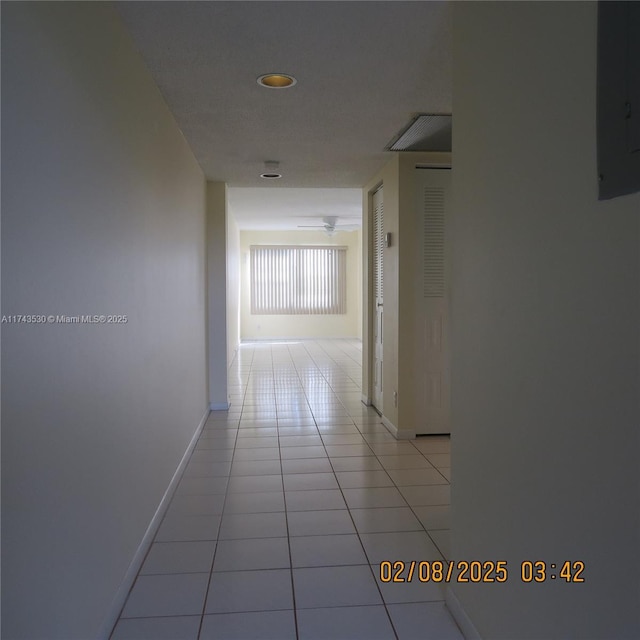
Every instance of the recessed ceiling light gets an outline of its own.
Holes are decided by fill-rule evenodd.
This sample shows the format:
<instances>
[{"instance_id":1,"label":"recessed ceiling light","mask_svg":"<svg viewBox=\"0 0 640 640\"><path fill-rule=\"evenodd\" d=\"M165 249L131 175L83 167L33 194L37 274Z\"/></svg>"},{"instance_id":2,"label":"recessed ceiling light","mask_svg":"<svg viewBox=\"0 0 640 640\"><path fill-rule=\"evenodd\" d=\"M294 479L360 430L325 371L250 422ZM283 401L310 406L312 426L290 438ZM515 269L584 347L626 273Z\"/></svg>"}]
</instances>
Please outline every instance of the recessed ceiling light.
<instances>
[{"instance_id":1,"label":"recessed ceiling light","mask_svg":"<svg viewBox=\"0 0 640 640\"><path fill-rule=\"evenodd\" d=\"M278 171L279 167L279 162L275 161L266 161L264 164L264 172L260 176L261 178L266 179L277 179L282 177L282 174Z\"/></svg>"},{"instance_id":2,"label":"recessed ceiling light","mask_svg":"<svg viewBox=\"0 0 640 640\"><path fill-rule=\"evenodd\" d=\"M258 84L267 88L278 89L282 89L291 87L297 83L297 80L291 75L280 73L270 73L260 76L257 80Z\"/></svg>"}]
</instances>

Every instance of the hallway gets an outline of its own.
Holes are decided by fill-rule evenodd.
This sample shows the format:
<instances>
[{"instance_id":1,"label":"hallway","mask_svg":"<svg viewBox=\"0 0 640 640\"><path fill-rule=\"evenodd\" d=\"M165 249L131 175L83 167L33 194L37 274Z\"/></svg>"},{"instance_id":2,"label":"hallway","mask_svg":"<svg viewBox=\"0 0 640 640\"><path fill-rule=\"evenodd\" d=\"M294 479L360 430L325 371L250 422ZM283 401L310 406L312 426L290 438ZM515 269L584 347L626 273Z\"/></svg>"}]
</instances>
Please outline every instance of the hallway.
<instances>
[{"instance_id":1,"label":"hallway","mask_svg":"<svg viewBox=\"0 0 640 640\"><path fill-rule=\"evenodd\" d=\"M444 606L442 587L432 583L381 583L379 567L381 561L437 560L448 556L449 518L449 437L432 436L414 441L396 441L383 426L376 411L361 404L361 344L355 340L324 340L242 344L230 370L231 410L211 413L112 635L112 640L334 639L459 639L463 637Z\"/></svg>"}]
</instances>

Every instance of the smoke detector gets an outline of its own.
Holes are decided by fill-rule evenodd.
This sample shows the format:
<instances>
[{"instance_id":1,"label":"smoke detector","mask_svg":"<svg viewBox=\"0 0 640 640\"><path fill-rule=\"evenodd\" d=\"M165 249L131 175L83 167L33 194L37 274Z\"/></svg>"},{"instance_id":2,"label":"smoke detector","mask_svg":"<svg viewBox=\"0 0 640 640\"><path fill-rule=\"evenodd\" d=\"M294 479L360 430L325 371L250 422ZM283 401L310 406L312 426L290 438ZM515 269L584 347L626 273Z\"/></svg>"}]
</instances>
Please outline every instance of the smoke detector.
<instances>
[{"instance_id":1,"label":"smoke detector","mask_svg":"<svg viewBox=\"0 0 640 640\"><path fill-rule=\"evenodd\" d=\"M264 164L264 172L260 174L260 177L264 179L278 179L282 177L282 175L279 171L279 162L275 161L266 161Z\"/></svg>"}]
</instances>

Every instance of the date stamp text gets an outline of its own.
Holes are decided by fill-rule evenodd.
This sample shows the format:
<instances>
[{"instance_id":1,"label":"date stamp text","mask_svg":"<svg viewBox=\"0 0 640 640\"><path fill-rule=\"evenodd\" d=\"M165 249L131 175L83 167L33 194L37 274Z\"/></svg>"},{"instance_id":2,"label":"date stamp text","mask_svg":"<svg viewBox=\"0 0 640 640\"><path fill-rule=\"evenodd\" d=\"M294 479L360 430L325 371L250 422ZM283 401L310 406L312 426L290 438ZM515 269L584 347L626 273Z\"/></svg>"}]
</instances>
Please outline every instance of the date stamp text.
<instances>
[{"instance_id":1,"label":"date stamp text","mask_svg":"<svg viewBox=\"0 0 640 640\"><path fill-rule=\"evenodd\" d=\"M507 561L437 561L407 561L397 560L395 561L381 561L380 566L380 580L384 583L426 582L445 583L506 583L510 574ZM539 560L525 560L520 563L517 577L524 583L540 583L556 580L572 583L584 583L585 562L565 560L559 563L551 563Z\"/></svg>"}]
</instances>

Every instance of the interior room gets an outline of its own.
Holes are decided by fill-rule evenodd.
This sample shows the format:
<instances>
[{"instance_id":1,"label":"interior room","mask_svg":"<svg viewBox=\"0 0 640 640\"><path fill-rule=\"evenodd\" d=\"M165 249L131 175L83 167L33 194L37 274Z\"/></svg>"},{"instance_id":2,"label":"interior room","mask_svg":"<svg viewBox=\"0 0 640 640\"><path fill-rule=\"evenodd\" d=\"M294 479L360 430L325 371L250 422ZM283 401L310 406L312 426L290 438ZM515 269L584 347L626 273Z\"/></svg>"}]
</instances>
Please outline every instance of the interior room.
<instances>
[{"instance_id":1,"label":"interior room","mask_svg":"<svg viewBox=\"0 0 640 640\"><path fill-rule=\"evenodd\" d=\"M640 637L640 481L640 255L636 32L640 3L554 2L12 2L2 3L2 325L2 638L9 640L245 640L254 639L634 640Z\"/></svg>"}]
</instances>

